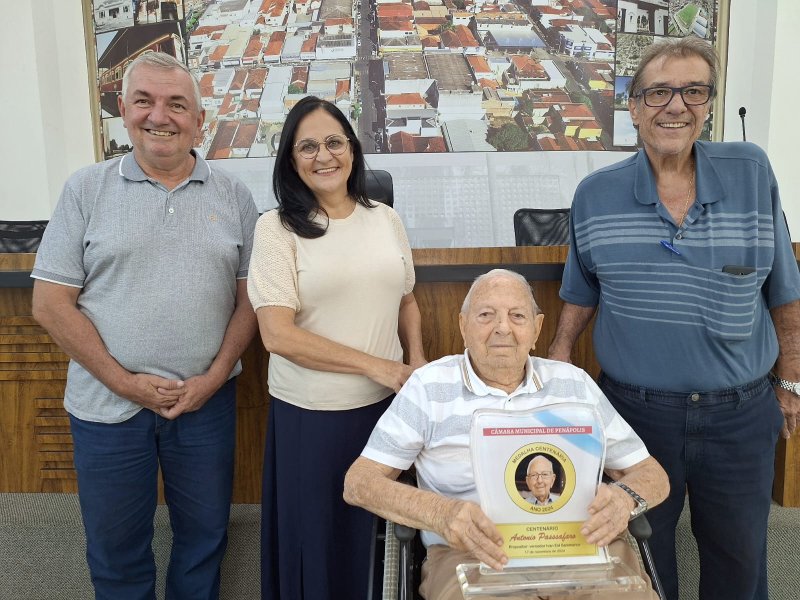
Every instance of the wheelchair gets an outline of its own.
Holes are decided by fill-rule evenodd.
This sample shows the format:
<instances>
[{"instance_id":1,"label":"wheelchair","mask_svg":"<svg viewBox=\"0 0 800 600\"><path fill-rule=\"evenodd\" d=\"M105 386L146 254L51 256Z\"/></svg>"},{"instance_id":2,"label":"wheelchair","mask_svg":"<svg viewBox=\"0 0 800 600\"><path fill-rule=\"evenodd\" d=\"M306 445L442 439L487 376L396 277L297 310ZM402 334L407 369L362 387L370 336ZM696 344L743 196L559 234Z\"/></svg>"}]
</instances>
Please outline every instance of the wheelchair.
<instances>
[{"instance_id":1,"label":"wheelchair","mask_svg":"<svg viewBox=\"0 0 800 600\"><path fill-rule=\"evenodd\" d=\"M368 583L367 600L422 600L417 591L421 580L421 568L426 554L426 550L416 529L388 521L375 516L374 520L370 563L372 567ZM644 513L628 524L629 541L634 542L645 571L650 578L654 590L661 600L666 600L666 595L657 573L648 541L652 534L652 529ZM405 483L413 484L405 472L400 479Z\"/></svg>"}]
</instances>

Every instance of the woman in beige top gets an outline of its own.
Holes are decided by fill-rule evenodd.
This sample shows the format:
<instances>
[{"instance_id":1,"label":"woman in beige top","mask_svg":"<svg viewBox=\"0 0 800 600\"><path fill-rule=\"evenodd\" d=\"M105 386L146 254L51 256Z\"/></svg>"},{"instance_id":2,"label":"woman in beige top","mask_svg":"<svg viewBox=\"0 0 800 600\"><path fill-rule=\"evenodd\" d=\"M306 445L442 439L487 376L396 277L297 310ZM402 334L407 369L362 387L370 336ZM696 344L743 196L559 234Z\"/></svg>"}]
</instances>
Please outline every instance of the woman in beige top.
<instances>
[{"instance_id":1,"label":"woman in beige top","mask_svg":"<svg viewBox=\"0 0 800 600\"><path fill-rule=\"evenodd\" d=\"M420 313L412 291L415 279L410 247L399 216L388 206L371 202L365 194L365 167L362 149L347 118L332 103L307 96L291 110L284 125L273 175L273 188L280 208L263 215L257 223L247 289L258 319L262 339L270 355L268 380L271 400L263 483L262 516L262 599L267 600L338 600L363 596L368 575L372 515L342 502L343 475L364 447L375 423L414 368L425 363L421 339ZM409 363L402 362L404 349Z\"/></svg>"}]
</instances>

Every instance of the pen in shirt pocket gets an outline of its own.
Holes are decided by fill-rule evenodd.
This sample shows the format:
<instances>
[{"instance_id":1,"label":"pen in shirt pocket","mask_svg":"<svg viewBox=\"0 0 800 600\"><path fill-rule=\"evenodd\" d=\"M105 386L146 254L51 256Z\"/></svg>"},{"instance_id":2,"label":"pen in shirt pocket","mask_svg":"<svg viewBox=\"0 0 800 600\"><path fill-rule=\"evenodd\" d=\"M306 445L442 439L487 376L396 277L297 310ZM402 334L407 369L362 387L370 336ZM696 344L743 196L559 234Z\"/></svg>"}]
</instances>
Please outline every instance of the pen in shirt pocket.
<instances>
[{"instance_id":1,"label":"pen in shirt pocket","mask_svg":"<svg viewBox=\"0 0 800 600\"><path fill-rule=\"evenodd\" d=\"M681 255L681 252L676 249L669 241L665 240L661 240L660 243L663 247L669 250L675 254L679 256Z\"/></svg>"}]
</instances>

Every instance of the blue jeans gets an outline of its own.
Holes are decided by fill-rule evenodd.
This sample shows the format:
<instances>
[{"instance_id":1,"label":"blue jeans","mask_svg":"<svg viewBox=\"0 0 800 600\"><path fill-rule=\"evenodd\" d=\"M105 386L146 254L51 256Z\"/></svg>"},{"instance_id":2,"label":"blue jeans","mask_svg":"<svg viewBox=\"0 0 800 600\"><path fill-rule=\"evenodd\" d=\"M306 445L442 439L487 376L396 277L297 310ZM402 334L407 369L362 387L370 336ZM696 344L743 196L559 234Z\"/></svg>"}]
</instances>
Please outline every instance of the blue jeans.
<instances>
[{"instance_id":1,"label":"blue jeans","mask_svg":"<svg viewBox=\"0 0 800 600\"><path fill-rule=\"evenodd\" d=\"M205 600L219 598L220 567L227 544L227 529L232 492L236 413L234 380L229 380L199 411L183 414L171 422L145 408L126 421L114 424L89 422L70 416L81 509L87 540L87 559L97 600L155 600L156 569L151 545L154 531L153 521L157 502L157 483L159 464L162 472L173 537L172 549L166 581L166 598L178 600Z\"/></svg>"},{"instance_id":2,"label":"blue jeans","mask_svg":"<svg viewBox=\"0 0 800 600\"><path fill-rule=\"evenodd\" d=\"M633 428L669 475L671 489L667 500L647 513L653 529L651 544L656 566L669 600L678 599L678 580L675 546L675 530L688 491L692 530L698 546L700 565L700 583L699 596L701 600L767 600L766 537L774 472L775 445L783 420L772 386L766 377L745 385L715 392L673 393L623 384L601 374L599 385L619 413Z\"/></svg>"}]
</instances>

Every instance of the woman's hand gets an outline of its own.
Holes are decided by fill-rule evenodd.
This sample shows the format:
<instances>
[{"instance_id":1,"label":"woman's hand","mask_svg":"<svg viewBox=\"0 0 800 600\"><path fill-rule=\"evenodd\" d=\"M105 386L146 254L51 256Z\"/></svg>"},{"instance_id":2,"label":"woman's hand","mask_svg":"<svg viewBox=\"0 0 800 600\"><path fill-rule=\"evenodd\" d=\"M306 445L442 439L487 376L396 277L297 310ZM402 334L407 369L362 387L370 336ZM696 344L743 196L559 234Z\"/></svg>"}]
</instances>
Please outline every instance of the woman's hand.
<instances>
[{"instance_id":1,"label":"woman's hand","mask_svg":"<svg viewBox=\"0 0 800 600\"><path fill-rule=\"evenodd\" d=\"M398 392L402 386L410 376L414 368L401 362L377 358L374 358L374 364L368 374L369 378L380 384L390 388Z\"/></svg>"}]
</instances>

